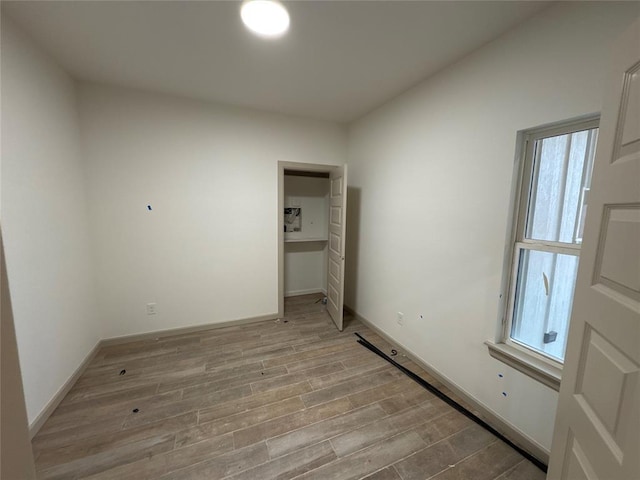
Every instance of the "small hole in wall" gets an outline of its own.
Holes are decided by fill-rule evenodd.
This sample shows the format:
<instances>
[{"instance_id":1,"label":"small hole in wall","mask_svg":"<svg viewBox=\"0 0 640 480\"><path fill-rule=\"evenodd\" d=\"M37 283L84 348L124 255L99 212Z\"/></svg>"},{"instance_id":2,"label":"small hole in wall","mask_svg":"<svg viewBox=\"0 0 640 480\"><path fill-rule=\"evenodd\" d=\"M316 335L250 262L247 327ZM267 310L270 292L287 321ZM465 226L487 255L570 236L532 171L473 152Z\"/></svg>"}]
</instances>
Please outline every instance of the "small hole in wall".
<instances>
[{"instance_id":1,"label":"small hole in wall","mask_svg":"<svg viewBox=\"0 0 640 480\"><path fill-rule=\"evenodd\" d=\"M502 395L505 397L507 397L507 393L506 392L502 392Z\"/></svg>"},{"instance_id":2,"label":"small hole in wall","mask_svg":"<svg viewBox=\"0 0 640 480\"><path fill-rule=\"evenodd\" d=\"M138 413L139 411L139 409L137 408L135 408L131 411L134 413Z\"/></svg>"},{"instance_id":3,"label":"small hole in wall","mask_svg":"<svg viewBox=\"0 0 640 480\"><path fill-rule=\"evenodd\" d=\"M498 376L499 378L503 378L505 376L503 374L499 373Z\"/></svg>"},{"instance_id":4,"label":"small hole in wall","mask_svg":"<svg viewBox=\"0 0 640 480\"><path fill-rule=\"evenodd\" d=\"M147 205L147 209L150 211L152 211L152 206L151 205Z\"/></svg>"}]
</instances>

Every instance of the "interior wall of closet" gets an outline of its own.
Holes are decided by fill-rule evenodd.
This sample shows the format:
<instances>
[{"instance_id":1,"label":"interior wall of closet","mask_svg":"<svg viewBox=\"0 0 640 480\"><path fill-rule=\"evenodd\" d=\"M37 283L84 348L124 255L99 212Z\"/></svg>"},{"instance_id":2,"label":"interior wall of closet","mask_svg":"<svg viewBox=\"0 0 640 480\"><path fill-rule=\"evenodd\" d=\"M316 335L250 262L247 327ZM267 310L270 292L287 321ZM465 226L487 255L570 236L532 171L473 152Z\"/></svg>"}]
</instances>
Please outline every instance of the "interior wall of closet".
<instances>
[{"instance_id":1,"label":"interior wall of closet","mask_svg":"<svg viewBox=\"0 0 640 480\"><path fill-rule=\"evenodd\" d=\"M320 292L326 295L327 275L327 255L329 192L329 173L290 171L285 170L284 179L284 255L284 296L294 296Z\"/></svg>"}]
</instances>

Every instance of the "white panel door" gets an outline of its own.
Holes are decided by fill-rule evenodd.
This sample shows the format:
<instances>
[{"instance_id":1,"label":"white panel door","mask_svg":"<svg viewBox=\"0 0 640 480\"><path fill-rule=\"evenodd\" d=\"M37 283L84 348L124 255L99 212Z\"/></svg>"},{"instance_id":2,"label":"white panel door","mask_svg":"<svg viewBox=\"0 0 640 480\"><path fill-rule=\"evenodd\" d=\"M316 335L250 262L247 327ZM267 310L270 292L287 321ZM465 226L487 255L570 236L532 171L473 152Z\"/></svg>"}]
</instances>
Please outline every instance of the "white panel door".
<instances>
[{"instance_id":1,"label":"white panel door","mask_svg":"<svg viewBox=\"0 0 640 480\"><path fill-rule=\"evenodd\" d=\"M339 330L343 331L343 313L345 254L345 230L347 189L347 165L332 169L330 173L330 192L328 254L327 289L327 310Z\"/></svg>"},{"instance_id":2,"label":"white panel door","mask_svg":"<svg viewBox=\"0 0 640 480\"><path fill-rule=\"evenodd\" d=\"M611 75L605 97L591 190L588 201L587 220L580 262L550 461L548 479L579 480L640 480L640 153L640 19L620 38L614 51Z\"/></svg>"}]
</instances>

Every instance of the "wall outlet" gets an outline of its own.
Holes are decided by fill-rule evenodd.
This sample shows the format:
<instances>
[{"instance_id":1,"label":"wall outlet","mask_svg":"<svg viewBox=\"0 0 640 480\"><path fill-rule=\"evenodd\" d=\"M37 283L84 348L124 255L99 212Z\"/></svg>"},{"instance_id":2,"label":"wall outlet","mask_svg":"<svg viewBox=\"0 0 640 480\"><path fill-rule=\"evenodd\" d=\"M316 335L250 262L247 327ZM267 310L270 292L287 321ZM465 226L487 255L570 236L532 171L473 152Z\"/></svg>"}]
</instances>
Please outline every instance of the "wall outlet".
<instances>
[{"instance_id":1,"label":"wall outlet","mask_svg":"<svg viewBox=\"0 0 640 480\"><path fill-rule=\"evenodd\" d=\"M146 311L147 315L155 315L156 313L156 303L149 303L147 304L146 305Z\"/></svg>"},{"instance_id":2,"label":"wall outlet","mask_svg":"<svg viewBox=\"0 0 640 480\"><path fill-rule=\"evenodd\" d=\"M397 323L402 326L404 325L404 313L402 312L397 312Z\"/></svg>"}]
</instances>

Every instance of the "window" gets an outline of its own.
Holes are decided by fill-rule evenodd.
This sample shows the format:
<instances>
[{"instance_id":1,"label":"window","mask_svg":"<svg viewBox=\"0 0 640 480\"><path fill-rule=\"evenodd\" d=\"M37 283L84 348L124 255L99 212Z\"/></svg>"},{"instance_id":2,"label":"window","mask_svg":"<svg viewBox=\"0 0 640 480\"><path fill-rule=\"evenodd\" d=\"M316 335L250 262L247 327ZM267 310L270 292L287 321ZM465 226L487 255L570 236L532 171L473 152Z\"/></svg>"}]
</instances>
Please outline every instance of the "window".
<instances>
[{"instance_id":1,"label":"window","mask_svg":"<svg viewBox=\"0 0 640 480\"><path fill-rule=\"evenodd\" d=\"M586 211L598 131L598 119L590 119L523 133L523 158L514 215L514 230L511 243L512 263L507 275L508 293L504 320L504 343L541 360L561 365L564 357Z\"/></svg>"}]
</instances>

